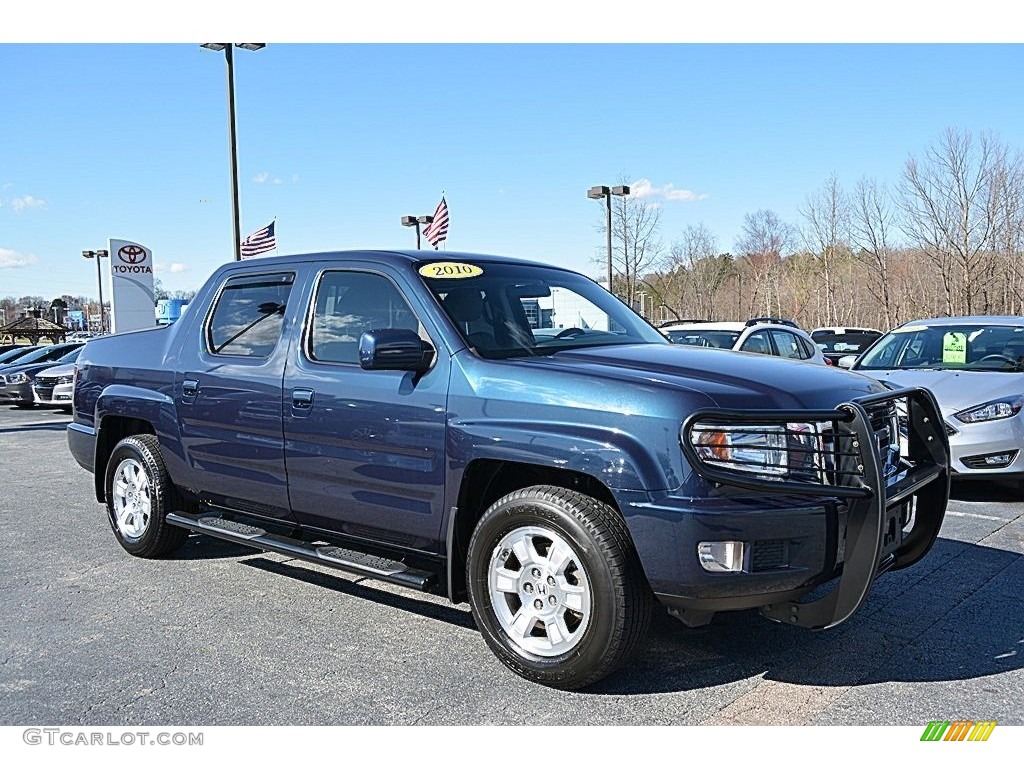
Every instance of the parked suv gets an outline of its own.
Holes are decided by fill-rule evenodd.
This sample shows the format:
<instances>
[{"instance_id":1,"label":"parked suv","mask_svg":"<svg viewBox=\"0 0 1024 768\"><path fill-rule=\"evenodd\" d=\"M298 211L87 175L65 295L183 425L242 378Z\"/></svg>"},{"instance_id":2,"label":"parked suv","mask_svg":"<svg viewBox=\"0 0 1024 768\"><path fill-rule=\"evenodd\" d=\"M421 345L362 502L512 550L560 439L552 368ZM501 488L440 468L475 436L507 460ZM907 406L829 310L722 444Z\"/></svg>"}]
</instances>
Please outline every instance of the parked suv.
<instances>
[{"instance_id":1,"label":"parked suv","mask_svg":"<svg viewBox=\"0 0 1024 768\"><path fill-rule=\"evenodd\" d=\"M821 351L808 334L800 329L794 322L778 318L753 318L745 322L719 322L713 321L670 324L661 327L661 331L674 343L770 355L823 364L828 363Z\"/></svg>"},{"instance_id":2,"label":"parked suv","mask_svg":"<svg viewBox=\"0 0 1024 768\"><path fill-rule=\"evenodd\" d=\"M78 358L69 446L78 463L92 473L95 493L122 548L141 558L165 557L181 547L190 531L468 602L485 640L504 665L527 679L566 689L585 687L612 672L639 647L655 604L691 626L707 623L716 612L756 608L775 621L818 630L844 622L864 602L878 573L919 561L935 542L948 496L948 447L933 398L922 389L890 390L872 379L833 368L672 344L619 300L581 274L522 260L462 253L359 251L264 258L226 264L211 276L180 321L170 326L90 340ZM899 451L896 409L907 412L908 449ZM563 327L555 333L533 333L539 317ZM800 598L837 577L833 590L809 601Z\"/></svg>"}]
</instances>

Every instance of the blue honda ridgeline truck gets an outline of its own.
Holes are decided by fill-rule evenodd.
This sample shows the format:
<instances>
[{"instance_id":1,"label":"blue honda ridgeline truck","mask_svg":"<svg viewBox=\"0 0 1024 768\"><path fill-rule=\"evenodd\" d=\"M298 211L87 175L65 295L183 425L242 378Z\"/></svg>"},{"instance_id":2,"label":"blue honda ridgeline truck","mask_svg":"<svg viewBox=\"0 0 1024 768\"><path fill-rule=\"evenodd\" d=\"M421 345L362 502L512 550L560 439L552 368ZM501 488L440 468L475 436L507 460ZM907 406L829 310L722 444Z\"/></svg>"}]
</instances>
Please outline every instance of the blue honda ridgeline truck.
<instances>
[{"instance_id":1,"label":"blue honda ridgeline truck","mask_svg":"<svg viewBox=\"0 0 1024 768\"><path fill-rule=\"evenodd\" d=\"M577 273L520 260L462 253L363 251L264 258L221 266L173 326L91 340L78 358L69 446L79 465L90 471L117 541L132 555L152 559L175 552L193 531L469 603L485 640L504 665L529 680L569 690L593 684L624 662L642 641L655 602L689 626L705 625L715 612L758 608L770 619L816 630L837 625L859 609L879 572L912 565L930 550L942 522L949 491L948 443L936 403L925 389L892 390L856 373L772 357L673 345L610 293ZM833 588L811 600L799 599L831 579Z\"/></svg>"}]
</instances>

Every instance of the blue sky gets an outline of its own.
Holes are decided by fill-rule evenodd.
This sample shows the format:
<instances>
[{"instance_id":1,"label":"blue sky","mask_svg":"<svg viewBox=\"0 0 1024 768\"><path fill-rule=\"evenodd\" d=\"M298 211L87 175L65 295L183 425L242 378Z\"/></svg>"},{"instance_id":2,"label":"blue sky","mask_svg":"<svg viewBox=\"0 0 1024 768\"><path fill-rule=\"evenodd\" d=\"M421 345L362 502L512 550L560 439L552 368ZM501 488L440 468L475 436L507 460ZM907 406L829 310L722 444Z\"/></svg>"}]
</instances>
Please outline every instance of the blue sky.
<instances>
[{"instance_id":1,"label":"blue sky","mask_svg":"<svg viewBox=\"0 0 1024 768\"><path fill-rule=\"evenodd\" d=\"M1024 108L1019 97L1024 48L1011 45L473 44L271 44L261 52L236 51L236 82L243 235L276 218L281 253L365 247L412 247L415 235L398 222L403 214L432 213L444 189L452 216L447 249L521 255L600 275L592 257L603 248L601 205L585 197L590 185L647 179L662 212L662 238L670 243L689 224L704 223L717 235L721 250L732 249L745 214L766 207L799 224L798 207L833 171L849 187L863 174L894 182L909 154L922 152L948 126L993 131L1015 148L1024 147ZM215 267L232 257L224 57L190 44L7 44L0 45L0 105L0 294L95 294L95 271L79 252L102 247L109 236L135 239L151 247L167 288L196 288Z\"/></svg>"}]
</instances>

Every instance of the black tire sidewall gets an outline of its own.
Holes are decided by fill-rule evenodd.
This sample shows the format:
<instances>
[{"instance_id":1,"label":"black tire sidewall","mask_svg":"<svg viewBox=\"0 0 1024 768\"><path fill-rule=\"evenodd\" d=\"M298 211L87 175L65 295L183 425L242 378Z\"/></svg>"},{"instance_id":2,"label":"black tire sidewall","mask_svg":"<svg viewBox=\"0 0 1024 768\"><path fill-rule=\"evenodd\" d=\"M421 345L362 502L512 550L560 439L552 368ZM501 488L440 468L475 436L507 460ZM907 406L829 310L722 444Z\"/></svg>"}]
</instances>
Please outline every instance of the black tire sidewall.
<instances>
[{"instance_id":1,"label":"black tire sidewall","mask_svg":"<svg viewBox=\"0 0 1024 768\"><path fill-rule=\"evenodd\" d=\"M478 625L491 649L501 661L521 675L545 683L565 683L590 677L593 669L601 665L612 643L621 607L615 597L620 586L615 583L607 560L589 531L573 514L554 502L535 497L511 499L491 508L480 521L470 546L467 570L471 606ZM488 575L492 554L499 541L508 533L518 528L531 525L548 528L566 540L581 560L588 579L591 593L591 613L588 626L579 644L560 656L544 657L531 654L520 648L504 633L491 604Z\"/></svg>"},{"instance_id":2,"label":"black tire sidewall","mask_svg":"<svg viewBox=\"0 0 1024 768\"><path fill-rule=\"evenodd\" d=\"M134 555L148 556L155 548L163 520L167 489L161 486L162 466L157 464L159 457L154 457L149 448L143 443L134 438L126 438L119 443L111 453L105 475L105 485L106 505L108 521L119 544L128 552ZM112 488L114 475L118 466L124 459L133 459L138 462L146 473L150 487L151 507L149 523L143 535L138 540L130 540L124 537L118 527L113 502Z\"/></svg>"}]
</instances>

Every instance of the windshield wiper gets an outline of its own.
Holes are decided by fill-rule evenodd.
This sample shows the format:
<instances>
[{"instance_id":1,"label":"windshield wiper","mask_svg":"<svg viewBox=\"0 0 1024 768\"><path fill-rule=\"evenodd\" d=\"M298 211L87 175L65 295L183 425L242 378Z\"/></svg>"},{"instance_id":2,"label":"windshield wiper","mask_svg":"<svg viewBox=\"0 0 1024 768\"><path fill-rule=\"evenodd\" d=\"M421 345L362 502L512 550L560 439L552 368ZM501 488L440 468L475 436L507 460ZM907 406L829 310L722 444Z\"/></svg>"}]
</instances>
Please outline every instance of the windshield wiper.
<instances>
[{"instance_id":1,"label":"windshield wiper","mask_svg":"<svg viewBox=\"0 0 1024 768\"><path fill-rule=\"evenodd\" d=\"M276 315L284 315L285 305L274 302L266 302L259 305L258 310L263 314L255 320L224 342L214 349L214 353L218 353L241 336L269 317Z\"/></svg>"}]
</instances>

